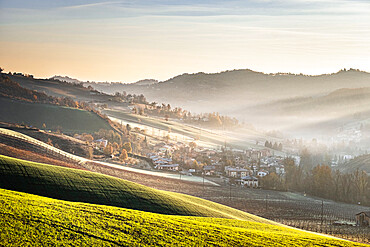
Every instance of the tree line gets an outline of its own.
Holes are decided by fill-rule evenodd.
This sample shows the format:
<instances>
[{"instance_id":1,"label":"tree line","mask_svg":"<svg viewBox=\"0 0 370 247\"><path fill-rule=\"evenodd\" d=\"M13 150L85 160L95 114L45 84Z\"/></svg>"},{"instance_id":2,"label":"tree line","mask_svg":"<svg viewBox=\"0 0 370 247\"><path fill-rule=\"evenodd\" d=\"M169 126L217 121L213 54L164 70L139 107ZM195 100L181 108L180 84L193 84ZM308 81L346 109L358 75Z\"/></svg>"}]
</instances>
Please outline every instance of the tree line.
<instances>
[{"instance_id":1,"label":"tree line","mask_svg":"<svg viewBox=\"0 0 370 247\"><path fill-rule=\"evenodd\" d=\"M285 174L284 176L279 176L275 173L271 173L261 179L262 187L268 189L303 192L311 195L333 200L364 205L370 205L370 176L364 171L357 170L351 173L342 173L337 170L332 170L330 166L324 164L316 166L307 172L302 165L296 166L293 159L288 158L284 160Z\"/></svg>"},{"instance_id":2,"label":"tree line","mask_svg":"<svg viewBox=\"0 0 370 247\"><path fill-rule=\"evenodd\" d=\"M282 151L283 147L282 143L276 143L278 142L273 143L266 140L264 145L265 147L280 151Z\"/></svg>"}]
</instances>

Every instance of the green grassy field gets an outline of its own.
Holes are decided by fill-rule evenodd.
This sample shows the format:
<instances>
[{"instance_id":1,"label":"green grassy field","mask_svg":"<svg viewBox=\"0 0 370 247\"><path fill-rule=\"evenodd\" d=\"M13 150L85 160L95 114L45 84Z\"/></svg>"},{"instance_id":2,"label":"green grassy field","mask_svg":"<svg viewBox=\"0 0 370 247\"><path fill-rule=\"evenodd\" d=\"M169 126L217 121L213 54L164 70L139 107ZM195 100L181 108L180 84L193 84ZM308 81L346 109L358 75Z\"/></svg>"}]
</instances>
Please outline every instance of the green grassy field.
<instances>
[{"instance_id":1,"label":"green grassy field","mask_svg":"<svg viewBox=\"0 0 370 247\"><path fill-rule=\"evenodd\" d=\"M86 246L199 246L366 246L363 245L335 239L284 227L247 221L211 218L175 216L164 215L114 207L58 200L24 193L0 189L0 245L5 246Z\"/></svg>"},{"instance_id":2,"label":"green grassy field","mask_svg":"<svg viewBox=\"0 0 370 247\"><path fill-rule=\"evenodd\" d=\"M22 124L22 123L40 128L45 122L47 129L56 130L60 126L63 132L71 134L76 133L90 133L98 131L100 129L111 129L110 125L104 120L94 113L78 109L46 104L33 103L17 101L2 97L0 97L0 121Z\"/></svg>"},{"instance_id":3,"label":"green grassy field","mask_svg":"<svg viewBox=\"0 0 370 247\"><path fill-rule=\"evenodd\" d=\"M0 155L0 188L24 192L58 199L107 205L158 213L175 215L198 216L216 217L249 220L259 222L275 224L275 223L253 215L216 203L195 197L177 193L162 191L154 189L128 181L96 173L31 162L8 157Z\"/></svg>"}]
</instances>

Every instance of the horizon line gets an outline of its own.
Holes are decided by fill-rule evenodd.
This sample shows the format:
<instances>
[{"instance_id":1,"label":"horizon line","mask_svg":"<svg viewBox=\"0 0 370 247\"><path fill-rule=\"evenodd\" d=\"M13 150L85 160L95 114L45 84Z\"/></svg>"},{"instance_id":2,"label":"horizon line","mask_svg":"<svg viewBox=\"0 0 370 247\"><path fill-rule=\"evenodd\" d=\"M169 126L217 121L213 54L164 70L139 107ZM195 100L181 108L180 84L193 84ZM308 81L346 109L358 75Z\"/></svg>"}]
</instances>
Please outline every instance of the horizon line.
<instances>
[{"instance_id":1,"label":"horizon line","mask_svg":"<svg viewBox=\"0 0 370 247\"><path fill-rule=\"evenodd\" d=\"M200 71L191 73L187 72L181 73L183 74L178 74L174 76L164 80L160 80L152 78L146 78L131 82L115 81L103 81L85 80L81 80L77 78L70 77L69 75L54 75L50 77L34 77L34 79L50 79L54 77L68 77L69 79L76 80L80 82L88 83L96 83L119 84L133 84L141 81L150 80L154 80L158 82L165 82L180 76L187 75L192 75L201 74L212 75L230 72L241 71L248 71L253 72L258 74L271 75L288 75L303 76L316 77L336 74L342 72L355 71L357 72L370 73L370 71L368 71L352 68L346 69L348 68L343 68L335 72L318 74L306 74L302 73L284 72L271 72L271 73L260 71L255 70L247 68L241 69L223 70L216 72L206 72ZM4 68L0 66L3 70L1 73L7 74L12 73L12 74L17 73L21 73L24 75L32 75L32 74L20 72L13 71L7 71L5 72Z\"/></svg>"}]
</instances>

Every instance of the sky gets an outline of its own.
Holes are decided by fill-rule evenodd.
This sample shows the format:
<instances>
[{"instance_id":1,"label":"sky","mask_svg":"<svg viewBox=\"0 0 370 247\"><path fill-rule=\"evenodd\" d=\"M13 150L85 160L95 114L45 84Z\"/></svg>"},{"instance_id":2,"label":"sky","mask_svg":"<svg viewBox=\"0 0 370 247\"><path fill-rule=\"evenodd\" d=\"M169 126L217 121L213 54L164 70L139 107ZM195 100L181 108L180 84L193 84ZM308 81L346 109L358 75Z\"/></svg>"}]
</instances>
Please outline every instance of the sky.
<instances>
[{"instance_id":1,"label":"sky","mask_svg":"<svg viewBox=\"0 0 370 247\"><path fill-rule=\"evenodd\" d=\"M58 0L54 1L42 0L0 0L0 66L7 71L28 73L43 78L55 75L65 75L83 80L98 81L132 82L143 79L165 80L180 74L202 72L211 73L236 69L250 69L268 73L285 72L311 74L333 73L343 68L354 68L370 72L370 1L366 0L237 0L233 1L215 0L196 1L170 0L139 1L133 0L122 1L94 0Z\"/></svg>"}]
</instances>

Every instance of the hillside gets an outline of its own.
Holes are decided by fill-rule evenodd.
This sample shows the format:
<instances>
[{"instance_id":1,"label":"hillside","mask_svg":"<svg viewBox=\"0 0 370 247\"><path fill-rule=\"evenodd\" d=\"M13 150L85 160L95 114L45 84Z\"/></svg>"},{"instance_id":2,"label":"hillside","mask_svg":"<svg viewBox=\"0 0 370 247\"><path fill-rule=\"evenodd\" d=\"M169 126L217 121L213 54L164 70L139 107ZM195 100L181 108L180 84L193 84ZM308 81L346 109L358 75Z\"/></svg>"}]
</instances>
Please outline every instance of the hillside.
<instances>
[{"instance_id":1,"label":"hillside","mask_svg":"<svg viewBox=\"0 0 370 247\"><path fill-rule=\"evenodd\" d=\"M40 129L45 122L47 129L54 130L61 129L65 133L71 134L76 133L90 133L98 131L100 129L111 129L109 124L95 113L84 110L47 104L25 102L11 99L4 97L0 97L0 121L22 124L22 123L36 127Z\"/></svg>"},{"instance_id":2,"label":"hillside","mask_svg":"<svg viewBox=\"0 0 370 247\"><path fill-rule=\"evenodd\" d=\"M358 168L360 171L362 170L369 174L370 174L370 155L366 154L368 155L362 155L355 158L339 166L338 169L343 172L355 172Z\"/></svg>"},{"instance_id":3,"label":"hillside","mask_svg":"<svg viewBox=\"0 0 370 247\"><path fill-rule=\"evenodd\" d=\"M305 246L309 245L332 246L366 246L364 245L304 232L285 227L246 221L209 218L170 216L106 206L64 201L23 193L0 189L0 245L11 246L19 246L28 243L34 245L46 245L55 244L57 240L59 245L139 246L159 245L165 246L260 246L263 242L263 246Z\"/></svg>"},{"instance_id":4,"label":"hillside","mask_svg":"<svg viewBox=\"0 0 370 247\"><path fill-rule=\"evenodd\" d=\"M130 84L115 84L114 87L107 87L104 83L91 85L99 90L109 93L121 92L124 91L137 94L143 93L150 101L158 101L180 106L190 110L210 112L224 110L229 110L235 107L233 105L236 99L239 104L245 103L252 104L264 102L267 100L275 100L293 97L303 97L326 94L341 88L345 88L349 85L354 88L367 87L370 85L370 74L368 73L355 70L341 71L337 73L314 76L287 74L266 74L246 69L243 70L237 70L206 74L207 73L186 74L180 75L165 81L151 85L140 85L136 83ZM207 102L215 104L213 105L206 105ZM205 103L200 106L199 103ZM226 106L222 105L227 102Z\"/></svg>"},{"instance_id":5,"label":"hillside","mask_svg":"<svg viewBox=\"0 0 370 247\"><path fill-rule=\"evenodd\" d=\"M72 169L31 162L8 157L4 156L0 156L0 188L20 191L63 200L84 202L107 205L158 213L178 215L218 217L249 220L266 223L272 223L272 222L238 210L205 200L199 198L176 193L157 190L131 182L116 178L91 172Z\"/></svg>"},{"instance_id":6,"label":"hillside","mask_svg":"<svg viewBox=\"0 0 370 247\"><path fill-rule=\"evenodd\" d=\"M173 106L179 106L194 112L218 112L223 115L227 115L255 126L259 129L275 129L291 135L306 136L313 138L326 135L329 130L339 128L353 120L353 115L363 113L368 116L368 100L370 81L370 73L353 70L341 71L335 73L315 76L286 74L266 74L249 70L236 70L210 74L202 73L180 75L165 81L151 85L123 84L115 84L113 88L107 84L86 84L108 93L120 92L124 91L137 94L142 93L150 101L169 103Z\"/></svg>"},{"instance_id":7,"label":"hillside","mask_svg":"<svg viewBox=\"0 0 370 247\"><path fill-rule=\"evenodd\" d=\"M107 101L112 98L110 95L102 94L90 88L90 89L86 88L79 84L75 84L51 79L36 79L28 77L23 76L11 75L5 75L12 81L16 82L22 87L52 96L57 97L67 97L76 100L88 102L97 102L101 101L103 102Z\"/></svg>"},{"instance_id":8,"label":"hillside","mask_svg":"<svg viewBox=\"0 0 370 247\"><path fill-rule=\"evenodd\" d=\"M332 116L341 116L357 112L369 111L370 108L366 106L370 103L370 87L365 88L344 88L336 90L326 95L314 97L299 97L276 101L253 108L257 111L264 111L262 112L270 111L275 113L275 115L290 115L309 114L315 116L319 116L323 114L329 114ZM340 107L344 105L347 107Z\"/></svg>"}]
</instances>

